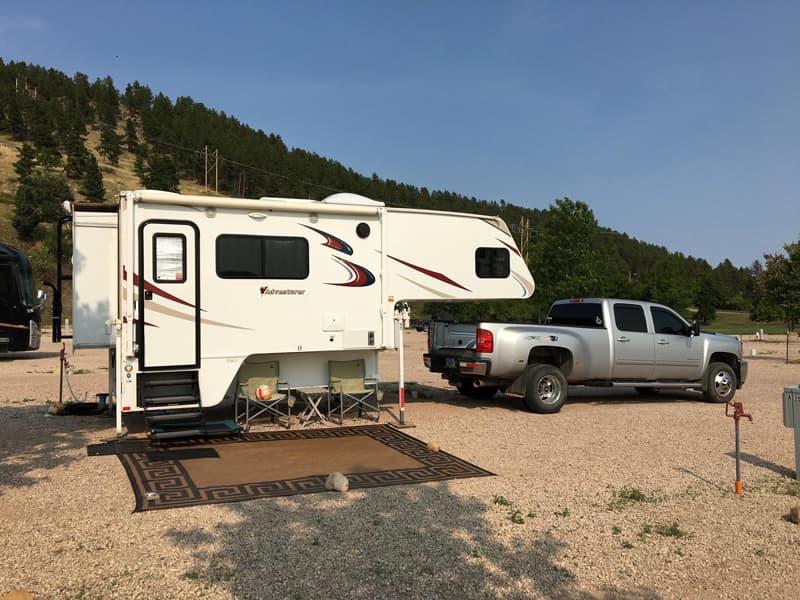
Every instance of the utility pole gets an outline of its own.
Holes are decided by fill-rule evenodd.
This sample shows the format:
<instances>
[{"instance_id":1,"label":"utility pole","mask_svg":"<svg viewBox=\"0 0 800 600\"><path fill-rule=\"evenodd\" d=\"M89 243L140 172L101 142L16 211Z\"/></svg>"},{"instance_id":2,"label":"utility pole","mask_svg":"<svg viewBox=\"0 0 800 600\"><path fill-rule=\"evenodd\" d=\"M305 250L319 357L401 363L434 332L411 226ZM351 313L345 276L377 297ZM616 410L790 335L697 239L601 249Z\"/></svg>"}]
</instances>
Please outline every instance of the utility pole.
<instances>
[{"instance_id":1,"label":"utility pole","mask_svg":"<svg viewBox=\"0 0 800 600\"><path fill-rule=\"evenodd\" d=\"M209 150L206 144L203 151L204 157L205 183L205 191L208 192L208 179L209 173L213 171L214 177L215 193L218 193L218 163L219 157L216 148L212 154L214 159L214 165L209 168Z\"/></svg>"}]
</instances>

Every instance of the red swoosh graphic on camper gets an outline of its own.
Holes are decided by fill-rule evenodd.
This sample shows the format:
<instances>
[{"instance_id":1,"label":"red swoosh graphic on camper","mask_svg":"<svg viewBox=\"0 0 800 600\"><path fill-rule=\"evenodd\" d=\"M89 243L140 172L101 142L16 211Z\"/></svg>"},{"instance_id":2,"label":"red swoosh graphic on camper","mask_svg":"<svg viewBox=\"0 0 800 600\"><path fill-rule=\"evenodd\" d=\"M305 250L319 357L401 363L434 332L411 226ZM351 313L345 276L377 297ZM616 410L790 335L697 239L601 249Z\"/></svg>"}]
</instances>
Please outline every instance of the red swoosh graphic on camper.
<instances>
[{"instance_id":1,"label":"red swoosh graphic on camper","mask_svg":"<svg viewBox=\"0 0 800 600\"><path fill-rule=\"evenodd\" d=\"M368 269L339 257L333 257L339 262L344 264L354 277L352 281L341 283L332 283L329 285L334 285L348 287L365 287L371 285L375 282L375 277Z\"/></svg>"},{"instance_id":2,"label":"red swoosh graphic on camper","mask_svg":"<svg viewBox=\"0 0 800 600\"><path fill-rule=\"evenodd\" d=\"M503 244L513 252L519 256L521 256L521 254L518 249L517 249L503 241L498 238L496 238L499 242Z\"/></svg>"},{"instance_id":3,"label":"red swoosh graphic on camper","mask_svg":"<svg viewBox=\"0 0 800 600\"><path fill-rule=\"evenodd\" d=\"M164 291L145 280L144 283L144 288L146 291L150 291L164 298L189 307L194 308L196 306ZM134 286L139 286L139 276L134 273Z\"/></svg>"},{"instance_id":4,"label":"red swoosh graphic on camper","mask_svg":"<svg viewBox=\"0 0 800 600\"><path fill-rule=\"evenodd\" d=\"M390 255L386 255L390 258L400 263L438 280L469 292L472 291L451 279L445 275L405 261Z\"/></svg>"},{"instance_id":5,"label":"red swoosh graphic on camper","mask_svg":"<svg viewBox=\"0 0 800 600\"><path fill-rule=\"evenodd\" d=\"M348 255L353 255L353 248L345 241L322 230L303 224L303 226L322 235L327 240L322 245L344 253Z\"/></svg>"}]
</instances>

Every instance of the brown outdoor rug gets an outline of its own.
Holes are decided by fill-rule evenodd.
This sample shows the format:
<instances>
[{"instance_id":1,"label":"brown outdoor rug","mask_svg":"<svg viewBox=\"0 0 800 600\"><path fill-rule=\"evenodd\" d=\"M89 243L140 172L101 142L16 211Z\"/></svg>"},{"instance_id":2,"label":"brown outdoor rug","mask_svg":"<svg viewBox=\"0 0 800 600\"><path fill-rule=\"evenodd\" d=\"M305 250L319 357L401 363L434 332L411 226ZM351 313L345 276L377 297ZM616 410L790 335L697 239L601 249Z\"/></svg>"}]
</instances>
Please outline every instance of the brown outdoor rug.
<instances>
[{"instance_id":1,"label":"brown outdoor rug","mask_svg":"<svg viewBox=\"0 0 800 600\"><path fill-rule=\"evenodd\" d=\"M228 502L325 491L325 480L330 473L338 471L348 477L350 489L355 489L493 475L488 471L443 451L431 452L425 443L388 425L369 425L355 427L261 432L186 443L173 443L167 446L153 447L143 441L117 447L116 452L128 474L136 497L135 512L149 510ZM89 447L89 455L108 453L96 448Z\"/></svg>"}]
</instances>

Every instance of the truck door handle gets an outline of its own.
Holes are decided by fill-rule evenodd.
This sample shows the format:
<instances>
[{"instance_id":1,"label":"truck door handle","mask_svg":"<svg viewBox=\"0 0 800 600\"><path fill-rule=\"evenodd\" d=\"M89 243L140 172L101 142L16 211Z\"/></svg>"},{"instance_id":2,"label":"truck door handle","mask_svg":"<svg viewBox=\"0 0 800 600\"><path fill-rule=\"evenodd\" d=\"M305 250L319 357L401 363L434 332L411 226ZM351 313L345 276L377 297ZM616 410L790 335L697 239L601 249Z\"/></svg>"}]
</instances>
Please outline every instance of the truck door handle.
<instances>
[{"instance_id":1,"label":"truck door handle","mask_svg":"<svg viewBox=\"0 0 800 600\"><path fill-rule=\"evenodd\" d=\"M630 340L630 339L624 336L620 336L617 340L619 342L629 342Z\"/></svg>"},{"instance_id":2,"label":"truck door handle","mask_svg":"<svg viewBox=\"0 0 800 600\"><path fill-rule=\"evenodd\" d=\"M656 342L660 345L668 345L669 343L669 341L665 339L660 339Z\"/></svg>"}]
</instances>

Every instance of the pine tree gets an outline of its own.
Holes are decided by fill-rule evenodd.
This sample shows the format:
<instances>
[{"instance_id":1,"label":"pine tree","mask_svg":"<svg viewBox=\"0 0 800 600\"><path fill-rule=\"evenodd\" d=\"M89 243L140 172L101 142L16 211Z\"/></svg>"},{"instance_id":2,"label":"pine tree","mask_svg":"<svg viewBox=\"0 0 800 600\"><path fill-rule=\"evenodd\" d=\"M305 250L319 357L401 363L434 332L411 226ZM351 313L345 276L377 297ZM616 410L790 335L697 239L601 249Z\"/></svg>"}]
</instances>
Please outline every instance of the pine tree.
<instances>
[{"instance_id":1,"label":"pine tree","mask_svg":"<svg viewBox=\"0 0 800 600\"><path fill-rule=\"evenodd\" d=\"M85 173L82 178L79 191L89 202L103 202L105 198L105 189L103 183L103 178L96 159L92 153L88 153L86 164Z\"/></svg>"},{"instance_id":2,"label":"pine tree","mask_svg":"<svg viewBox=\"0 0 800 600\"><path fill-rule=\"evenodd\" d=\"M168 155L159 153L155 153L150 155L147 162L147 171L143 181L146 188L150 189L174 192L179 192L179 179L176 166L172 158Z\"/></svg>"},{"instance_id":3,"label":"pine tree","mask_svg":"<svg viewBox=\"0 0 800 600\"><path fill-rule=\"evenodd\" d=\"M126 130L125 139L128 151L135 154L138 144L138 138L135 121L131 118L128 118L126 122Z\"/></svg>"},{"instance_id":4,"label":"pine tree","mask_svg":"<svg viewBox=\"0 0 800 600\"><path fill-rule=\"evenodd\" d=\"M118 165L121 152L122 137L114 131L113 127L104 124L101 131L100 144L98 147L99 152L113 165Z\"/></svg>"},{"instance_id":5,"label":"pine tree","mask_svg":"<svg viewBox=\"0 0 800 600\"><path fill-rule=\"evenodd\" d=\"M29 143L24 143L18 150L19 159L14 164L14 169L18 179L21 182L26 181L32 174L36 165L36 153L33 147Z\"/></svg>"},{"instance_id":6,"label":"pine tree","mask_svg":"<svg viewBox=\"0 0 800 600\"><path fill-rule=\"evenodd\" d=\"M66 143L66 150L67 156L65 164L65 175L72 179L79 179L83 177L85 173L89 154L86 149L83 138L79 135L72 133Z\"/></svg>"},{"instance_id":7,"label":"pine tree","mask_svg":"<svg viewBox=\"0 0 800 600\"><path fill-rule=\"evenodd\" d=\"M59 219L62 214L61 205L63 201L73 201L73 195L64 177L46 174L44 175L33 175L20 184L16 192L15 205L15 210L12 223L18 234L24 241L33 239L37 228L40 223L52 223Z\"/></svg>"}]
</instances>

